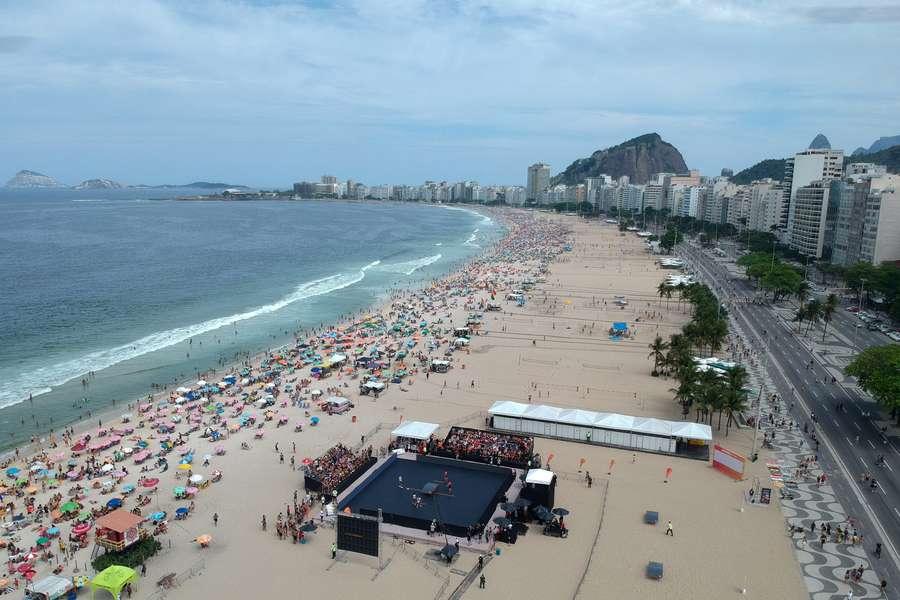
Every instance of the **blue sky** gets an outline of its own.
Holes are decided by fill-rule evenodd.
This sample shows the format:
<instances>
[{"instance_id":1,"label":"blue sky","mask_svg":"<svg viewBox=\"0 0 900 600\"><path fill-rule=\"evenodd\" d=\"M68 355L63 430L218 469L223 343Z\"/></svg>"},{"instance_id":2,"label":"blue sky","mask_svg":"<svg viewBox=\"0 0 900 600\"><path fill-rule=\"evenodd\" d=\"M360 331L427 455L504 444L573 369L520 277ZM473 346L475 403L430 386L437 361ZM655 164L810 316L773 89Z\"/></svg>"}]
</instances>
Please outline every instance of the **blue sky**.
<instances>
[{"instance_id":1,"label":"blue sky","mask_svg":"<svg viewBox=\"0 0 900 600\"><path fill-rule=\"evenodd\" d=\"M42 1L0 1L0 182L23 168L45 172L67 183L103 176L127 183L168 183L202 179L281 187L326 173L370 183L417 183L427 179L474 179L484 183L523 183L529 162L548 161L556 173L577 157L653 130L680 148L689 166L714 175L724 166L741 169L763 158L784 156L803 148L820 131L846 151L900 131L900 4L878 0L855 5L844 2L747 0L591 1L345 0L306 2Z\"/></svg>"}]
</instances>

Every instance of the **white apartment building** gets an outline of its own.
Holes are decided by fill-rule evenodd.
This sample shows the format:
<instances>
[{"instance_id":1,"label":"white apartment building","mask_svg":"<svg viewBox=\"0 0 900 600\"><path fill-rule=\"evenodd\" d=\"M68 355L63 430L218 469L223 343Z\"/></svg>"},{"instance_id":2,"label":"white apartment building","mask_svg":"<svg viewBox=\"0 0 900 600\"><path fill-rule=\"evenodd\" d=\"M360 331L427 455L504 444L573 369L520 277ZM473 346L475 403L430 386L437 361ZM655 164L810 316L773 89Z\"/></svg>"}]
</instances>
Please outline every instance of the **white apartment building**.
<instances>
[{"instance_id":1,"label":"white apartment building","mask_svg":"<svg viewBox=\"0 0 900 600\"><path fill-rule=\"evenodd\" d=\"M787 199L787 207L782 206L782 217L779 224L786 228L786 239L791 240L796 211L794 201L798 190L804 188L817 181L826 182L843 178L843 151L827 149L808 149L795 155L793 159L789 159L785 177L785 187L790 186L790 194ZM786 207L786 223L784 220Z\"/></svg>"}]
</instances>

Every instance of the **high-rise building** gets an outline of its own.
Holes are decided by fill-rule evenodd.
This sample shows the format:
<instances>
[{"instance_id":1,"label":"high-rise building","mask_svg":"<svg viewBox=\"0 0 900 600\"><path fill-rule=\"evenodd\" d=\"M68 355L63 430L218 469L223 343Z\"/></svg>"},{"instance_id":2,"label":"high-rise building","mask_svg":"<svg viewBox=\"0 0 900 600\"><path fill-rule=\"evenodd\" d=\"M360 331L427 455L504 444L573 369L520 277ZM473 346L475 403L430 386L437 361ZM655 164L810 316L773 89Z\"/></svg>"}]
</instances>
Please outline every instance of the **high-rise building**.
<instances>
[{"instance_id":1,"label":"high-rise building","mask_svg":"<svg viewBox=\"0 0 900 600\"><path fill-rule=\"evenodd\" d=\"M791 211L791 217L789 231L789 245L802 254L817 259L822 257L827 229L826 225L830 196L830 181L817 180L795 189Z\"/></svg>"},{"instance_id":2,"label":"high-rise building","mask_svg":"<svg viewBox=\"0 0 900 600\"><path fill-rule=\"evenodd\" d=\"M542 204L546 204L547 193L550 183L550 166L545 163L537 163L528 167L527 175L526 196L526 201Z\"/></svg>"},{"instance_id":3,"label":"high-rise building","mask_svg":"<svg viewBox=\"0 0 900 600\"><path fill-rule=\"evenodd\" d=\"M843 151L827 149L808 149L794 155L793 159L789 159L786 167L785 182L790 190L787 200L787 206L782 206L782 217L778 224L786 229L786 239L790 240L792 236L793 223L795 218L795 198L798 190L808 186L814 181L828 182L843 177Z\"/></svg>"},{"instance_id":4,"label":"high-rise building","mask_svg":"<svg viewBox=\"0 0 900 600\"><path fill-rule=\"evenodd\" d=\"M869 193L867 193L860 259L875 264L900 260L900 175L886 175L871 179Z\"/></svg>"}]
</instances>

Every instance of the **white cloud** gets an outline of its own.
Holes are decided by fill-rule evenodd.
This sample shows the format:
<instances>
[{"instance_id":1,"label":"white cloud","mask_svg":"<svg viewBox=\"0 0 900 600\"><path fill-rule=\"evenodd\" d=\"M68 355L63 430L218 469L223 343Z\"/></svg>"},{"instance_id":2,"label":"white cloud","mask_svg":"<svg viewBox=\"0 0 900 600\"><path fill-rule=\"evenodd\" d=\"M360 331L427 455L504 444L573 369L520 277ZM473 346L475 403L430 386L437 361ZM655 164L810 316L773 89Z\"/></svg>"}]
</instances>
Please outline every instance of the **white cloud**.
<instances>
[{"instance_id":1,"label":"white cloud","mask_svg":"<svg viewBox=\"0 0 900 600\"><path fill-rule=\"evenodd\" d=\"M725 163L738 167L769 155L784 155L806 143L819 129L849 148L900 130L894 98L900 97L900 44L889 23L871 22L872 8L888 11L889 3L872 2L851 25L830 25L839 16L844 23L854 8L839 4L840 15L811 2L784 3L681 0L677 2L545 1L339 0L330 6L278 3L114 1L72 2L59 0L5 5L0 16L0 41L15 36L0 60L0 125L7 134L0 144L0 164L15 172L34 157L55 156L58 176L79 179L87 155L93 157L92 173L134 181L170 179L173 167L188 177L199 176L281 185L326 171L373 181L415 181L424 177L471 177L486 181L518 181L526 164L542 158L559 167L595 149L655 130L680 147L690 164L713 172ZM435 168L426 166L420 149L427 148ZM114 163L121 173L101 172Z\"/></svg>"}]
</instances>

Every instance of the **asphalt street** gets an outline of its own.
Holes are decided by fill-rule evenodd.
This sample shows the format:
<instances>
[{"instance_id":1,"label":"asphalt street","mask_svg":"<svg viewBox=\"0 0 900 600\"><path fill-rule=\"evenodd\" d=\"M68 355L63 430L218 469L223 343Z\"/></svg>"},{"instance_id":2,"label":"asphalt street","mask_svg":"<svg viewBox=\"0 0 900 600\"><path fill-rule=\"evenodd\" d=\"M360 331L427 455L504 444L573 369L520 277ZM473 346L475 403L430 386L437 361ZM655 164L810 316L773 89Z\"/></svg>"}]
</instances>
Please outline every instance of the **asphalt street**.
<instances>
[{"instance_id":1,"label":"asphalt street","mask_svg":"<svg viewBox=\"0 0 900 600\"><path fill-rule=\"evenodd\" d=\"M796 333L796 325L786 322L769 305L744 301L757 295L755 286L744 278L729 277L726 269L701 250L688 244L680 244L678 254L689 262L694 275L715 289L723 301L730 304L732 313L758 348L780 396L792 406L792 416L802 424L815 425L814 429L820 442L820 463L829 477L848 514L861 522L861 531L865 536L864 546L873 565L889 583L889 597L900 598L900 485L900 443L897 437L885 437L873 419L878 409L875 404L840 384L843 376L833 367L827 371L809 349L811 339ZM892 343L885 335L864 330L855 333L857 318L846 312L833 321L842 335L851 340L856 333L859 347ZM867 470L878 480L877 490L861 483L860 476ZM873 556L876 541L885 545L880 561ZM885 456L886 466L876 466L876 458ZM832 376L837 377L838 383L832 383ZM814 449L816 445L810 438L809 442ZM843 411L836 408L843 402Z\"/></svg>"}]
</instances>

